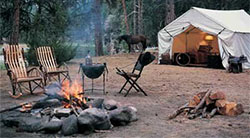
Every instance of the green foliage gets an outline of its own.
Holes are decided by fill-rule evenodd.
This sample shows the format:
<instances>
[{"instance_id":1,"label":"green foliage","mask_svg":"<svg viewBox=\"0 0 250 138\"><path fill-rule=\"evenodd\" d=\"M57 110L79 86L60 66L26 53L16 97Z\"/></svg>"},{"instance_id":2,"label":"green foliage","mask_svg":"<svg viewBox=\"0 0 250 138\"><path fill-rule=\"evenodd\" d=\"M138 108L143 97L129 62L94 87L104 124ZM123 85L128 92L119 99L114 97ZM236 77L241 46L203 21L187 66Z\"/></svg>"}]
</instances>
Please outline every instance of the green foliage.
<instances>
[{"instance_id":1,"label":"green foliage","mask_svg":"<svg viewBox=\"0 0 250 138\"><path fill-rule=\"evenodd\" d=\"M5 70L6 68L4 64L5 63L0 63L0 70Z\"/></svg>"},{"instance_id":2,"label":"green foliage","mask_svg":"<svg viewBox=\"0 0 250 138\"><path fill-rule=\"evenodd\" d=\"M67 44L70 40L74 42L89 44L94 44L94 24L93 26L94 19L93 8L94 0L75 0L71 1L65 0L62 1L58 0L20 0L20 37L21 41L28 44L30 48L27 56L31 58L34 57L34 50L37 46L46 45L52 46L55 50L57 59L61 57L59 53L67 53L76 49ZM121 1L115 0L104 0L102 3L102 27L104 42L107 46L111 41L115 39L120 35L126 33L126 27L125 27L123 10ZM157 32L165 26L166 6L166 0L143 0L143 33L150 41L151 45L157 45ZM250 5L249 0L222 0L220 1L216 0L174 0L176 18L178 17L188 10L193 6L211 9L226 10L234 10L243 9L250 14ZM2 0L0 3L0 37L8 37L11 32L13 22L14 4L13 4L15 0ZM126 0L126 6L128 17L128 21L130 28L130 35L133 31L133 20L134 0ZM73 55L68 55L69 56L61 61L68 61ZM36 60L29 59L30 63ZM123 43L118 46L122 47ZM82 53L86 53L83 49ZM90 48L94 50L92 46ZM88 48L82 48L87 50ZM69 53L75 53L74 51Z\"/></svg>"},{"instance_id":3,"label":"green foliage","mask_svg":"<svg viewBox=\"0 0 250 138\"><path fill-rule=\"evenodd\" d=\"M78 47L71 44L64 43L60 42L55 42L57 43L54 43L47 46L51 46L53 49L53 51L55 55L58 65L62 64L62 63L70 60L74 58L76 54L76 52ZM30 65L38 65L37 59L36 56L35 49L33 46L33 49L29 49L28 53L25 55Z\"/></svg>"}]
</instances>

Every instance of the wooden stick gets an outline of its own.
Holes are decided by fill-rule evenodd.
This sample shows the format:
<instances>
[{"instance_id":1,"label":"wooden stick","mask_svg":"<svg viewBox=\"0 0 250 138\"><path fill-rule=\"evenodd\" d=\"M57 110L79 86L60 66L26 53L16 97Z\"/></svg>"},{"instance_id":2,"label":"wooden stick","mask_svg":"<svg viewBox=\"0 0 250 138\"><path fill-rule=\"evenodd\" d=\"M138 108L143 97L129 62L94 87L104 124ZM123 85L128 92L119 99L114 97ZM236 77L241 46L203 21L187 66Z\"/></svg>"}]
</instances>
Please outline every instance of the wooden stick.
<instances>
[{"instance_id":1,"label":"wooden stick","mask_svg":"<svg viewBox=\"0 0 250 138\"><path fill-rule=\"evenodd\" d=\"M216 113L217 112L217 108L215 108L210 112L211 113L207 115L207 119L208 117L209 119L213 117Z\"/></svg>"},{"instance_id":2,"label":"wooden stick","mask_svg":"<svg viewBox=\"0 0 250 138\"><path fill-rule=\"evenodd\" d=\"M201 109L199 110L197 110L194 114L190 114L188 115L188 119L194 119L200 115L201 115L203 110Z\"/></svg>"},{"instance_id":3,"label":"wooden stick","mask_svg":"<svg viewBox=\"0 0 250 138\"><path fill-rule=\"evenodd\" d=\"M169 121L170 120L176 117L180 114L186 109L192 109L192 107L188 107L189 103L186 103L186 104L178 108L178 109L168 116Z\"/></svg>"},{"instance_id":4,"label":"wooden stick","mask_svg":"<svg viewBox=\"0 0 250 138\"><path fill-rule=\"evenodd\" d=\"M200 108L202 108L205 103L207 97L210 95L211 91L207 90L209 92L206 92L206 94L202 99L200 102L195 108L192 112L192 113L196 113Z\"/></svg>"},{"instance_id":5,"label":"wooden stick","mask_svg":"<svg viewBox=\"0 0 250 138\"><path fill-rule=\"evenodd\" d=\"M37 100L29 102L18 104L20 105L15 105L9 108L2 109L0 112L1 113L8 111L10 111L14 110L18 108L20 108L25 105L34 103L39 101L40 100Z\"/></svg>"},{"instance_id":6,"label":"wooden stick","mask_svg":"<svg viewBox=\"0 0 250 138\"><path fill-rule=\"evenodd\" d=\"M72 109L74 113L78 118L79 116L79 115L76 110L74 106L70 104L70 106Z\"/></svg>"},{"instance_id":7,"label":"wooden stick","mask_svg":"<svg viewBox=\"0 0 250 138\"><path fill-rule=\"evenodd\" d=\"M203 109L202 114L202 118L208 117L207 116L207 112L206 114L207 107L206 105Z\"/></svg>"}]
</instances>

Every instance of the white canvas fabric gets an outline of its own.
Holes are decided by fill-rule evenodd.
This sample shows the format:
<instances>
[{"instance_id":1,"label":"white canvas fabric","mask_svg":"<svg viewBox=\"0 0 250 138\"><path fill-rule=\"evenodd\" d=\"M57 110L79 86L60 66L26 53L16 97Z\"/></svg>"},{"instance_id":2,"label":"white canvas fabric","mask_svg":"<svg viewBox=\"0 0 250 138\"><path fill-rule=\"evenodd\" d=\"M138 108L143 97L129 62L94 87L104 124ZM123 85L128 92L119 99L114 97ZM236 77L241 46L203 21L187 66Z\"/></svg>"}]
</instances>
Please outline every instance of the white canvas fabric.
<instances>
[{"instance_id":1,"label":"white canvas fabric","mask_svg":"<svg viewBox=\"0 0 250 138\"><path fill-rule=\"evenodd\" d=\"M228 60L229 52L233 56L239 56L243 55L247 56L248 62L243 64L243 68L250 69L250 16L243 10L212 10L194 7L188 11L166 26L158 32L159 57L164 53L170 53L170 59L172 56L172 50L173 38L177 35L183 32L191 25L199 29L204 32L214 35L218 37L218 43L223 65L226 68L228 68Z\"/></svg>"}]
</instances>

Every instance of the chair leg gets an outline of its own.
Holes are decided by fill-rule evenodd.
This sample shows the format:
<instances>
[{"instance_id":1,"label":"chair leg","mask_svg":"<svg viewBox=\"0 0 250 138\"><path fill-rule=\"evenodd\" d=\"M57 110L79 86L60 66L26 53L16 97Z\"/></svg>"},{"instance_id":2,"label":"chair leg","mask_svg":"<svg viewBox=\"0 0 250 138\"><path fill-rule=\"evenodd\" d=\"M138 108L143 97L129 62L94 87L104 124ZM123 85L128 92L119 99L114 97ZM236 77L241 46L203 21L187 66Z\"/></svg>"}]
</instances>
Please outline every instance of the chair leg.
<instances>
[{"instance_id":1,"label":"chair leg","mask_svg":"<svg viewBox=\"0 0 250 138\"><path fill-rule=\"evenodd\" d=\"M129 93L130 91L133 87L136 91L140 91L134 86L135 84L135 82L131 81L133 82L128 81L131 85L129 89L128 88L127 93L123 96L126 97ZM137 80L137 79L136 78L136 80Z\"/></svg>"},{"instance_id":2,"label":"chair leg","mask_svg":"<svg viewBox=\"0 0 250 138\"><path fill-rule=\"evenodd\" d=\"M61 83L60 74L60 72L58 75L58 79L59 83Z\"/></svg>"},{"instance_id":3,"label":"chair leg","mask_svg":"<svg viewBox=\"0 0 250 138\"><path fill-rule=\"evenodd\" d=\"M18 86L20 93L22 93L21 85L19 83Z\"/></svg>"},{"instance_id":4,"label":"chair leg","mask_svg":"<svg viewBox=\"0 0 250 138\"><path fill-rule=\"evenodd\" d=\"M106 94L105 89L105 71L103 74L103 94Z\"/></svg>"},{"instance_id":5,"label":"chair leg","mask_svg":"<svg viewBox=\"0 0 250 138\"><path fill-rule=\"evenodd\" d=\"M128 80L126 80L126 81L120 90L119 92L120 94L128 82Z\"/></svg>"},{"instance_id":6,"label":"chair leg","mask_svg":"<svg viewBox=\"0 0 250 138\"><path fill-rule=\"evenodd\" d=\"M129 81L129 82L131 85L131 86L129 90L133 87L133 88L137 89L138 89L146 96L147 96L146 92L135 82L139 79L135 79L137 80L130 79L132 82ZM138 88L136 88L136 87L137 87Z\"/></svg>"},{"instance_id":7,"label":"chair leg","mask_svg":"<svg viewBox=\"0 0 250 138\"><path fill-rule=\"evenodd\" d=\"M147 96L146 92L136 83L135 84L145 96Z\"/></svg>"},{"instance_id":8,"label":"chair leg","mask_svg":"<svg viewBox=\"0 0 250 138\"><path fill-rule=\"evenodd\" d=\"M93 82L93 78L92 81L92 92L93 94L93 89L94 85Z\"/></svg>"},{"instance_id":9,"label":"chair leg","mask_svg":"<svg viewBox=\"0 0 250 138\"><path fill-rule=\"evenodd\" d=\"M12 83L12 92L14 96L16 93L16 85Z\"/></svg>"},{"instance_id":10,"label":"chair leg","mask_svg":"<svg viewBox=\"0 0 250 138\"><path fill-rule=\"evenodd\" d=\"M45 74L44 79L44 84L46 87L47 83L47 76Z\"/></svg>"},{"instance_id":11,"label":"chair leg","mask_svg":"<svg viewBox=\"0 0 250 138\"><path fill-rule=\"evenodd\" d=\"M31 82L29 82L29 88L32 95L33 93L33 91L31 86Z\"/></svg>"}]
</instances>

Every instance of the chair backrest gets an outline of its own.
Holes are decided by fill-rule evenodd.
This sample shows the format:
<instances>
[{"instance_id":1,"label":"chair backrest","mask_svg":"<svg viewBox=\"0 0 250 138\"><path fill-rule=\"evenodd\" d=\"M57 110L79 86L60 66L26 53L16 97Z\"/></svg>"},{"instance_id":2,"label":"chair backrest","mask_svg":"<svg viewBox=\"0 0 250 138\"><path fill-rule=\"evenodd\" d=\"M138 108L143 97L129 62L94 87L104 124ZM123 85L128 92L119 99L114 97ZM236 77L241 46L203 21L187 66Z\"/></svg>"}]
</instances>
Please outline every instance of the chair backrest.
<instances>
[{"instance_id":1,"label":"chair backrest","mask_svg":"<svg viewBox=\"0 0 250 138\"><path fill-rule=\"evenodd\" d=\"M147 53L141 53L138 58L136 63L132 72L133 74L135 71L139 71L139 75L140 75L144 67L145 66L151 63L155 58L155 56L154 56L149 52L145 52Z\"/></svg>"},{"instance_id":2,"label":"chair backrest","mask_svg":"<svg viewBox=\"0 0 250 138\"><path fill-rule=\"evenodd\" d=\"M8 45L3 48L4 59L5 65L7 69L8 70L10 70L16 75L14 76L18 78L27 77L27 72L25 64L24 56L24 52L22 48L18 45Z\"/></svg>"},{"instance_id":3,"label":"chair backrest","mask_svg":"<svg viewBox=\"0 0 250 138\"><path fill-rule=\"evenodd\" d=\"M47 71L56 71L57 67L56 58L55 60L54 54L51 47L47 46L41 46L43 47L39 47L36 49L37 57L39 65L44 67L44 69L45 67Z\"/></svg>"}]
</instances>

